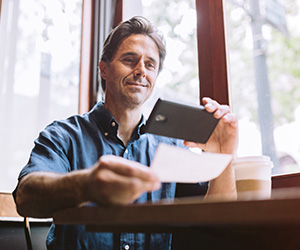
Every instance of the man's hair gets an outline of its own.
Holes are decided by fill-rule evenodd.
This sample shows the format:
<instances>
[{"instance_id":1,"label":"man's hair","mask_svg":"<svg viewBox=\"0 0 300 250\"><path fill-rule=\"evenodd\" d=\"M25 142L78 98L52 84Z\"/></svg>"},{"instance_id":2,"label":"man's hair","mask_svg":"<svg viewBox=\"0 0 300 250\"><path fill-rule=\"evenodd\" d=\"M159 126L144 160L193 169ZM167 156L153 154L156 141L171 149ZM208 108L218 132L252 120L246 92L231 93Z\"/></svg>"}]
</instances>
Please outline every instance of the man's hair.
<instances>
[{"instance_id":1,"label":"man's hair","mask_svg":"<svg viewBox=\"0 0 300 250\"><path fill-rule=\"evenodd\" d=\"M134 17L121 23L113 29L105 40L102 52L101 60L107 63L111 62L113 57L119 48L122 42L128 37L135 34L141 34L149 36L156 44L158 48L159 52L159 72L161 71L163 64L164 58L165 60L166 50L165 41L161 33L157 29L150 21L143 17ZM101 77L101 85L104 92L106 88L106 80Z\"/></svg>"}]
</instances>

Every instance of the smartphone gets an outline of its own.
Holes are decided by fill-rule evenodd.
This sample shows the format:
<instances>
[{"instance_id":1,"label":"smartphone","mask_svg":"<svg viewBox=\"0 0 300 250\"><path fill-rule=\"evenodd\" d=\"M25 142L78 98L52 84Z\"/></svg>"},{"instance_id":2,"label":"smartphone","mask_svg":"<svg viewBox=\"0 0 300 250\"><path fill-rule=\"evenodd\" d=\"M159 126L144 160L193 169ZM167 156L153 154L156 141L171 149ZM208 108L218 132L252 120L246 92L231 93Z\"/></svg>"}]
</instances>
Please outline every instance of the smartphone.
<instances>
[{"instance_id":1,"label":"smartphone","mask_svg":"<svg viewBox=\"0 0 300 250\"><path fill-rule=\"evenodd\" d=\"M150 133L158 135L181 139L200 143L206 143L217 125L219 120L214 117L212 113L207 112L203 105L195 106L158 99L147 121L145 126L141 130L142 133Z\"/></svg>"}]
</instances>

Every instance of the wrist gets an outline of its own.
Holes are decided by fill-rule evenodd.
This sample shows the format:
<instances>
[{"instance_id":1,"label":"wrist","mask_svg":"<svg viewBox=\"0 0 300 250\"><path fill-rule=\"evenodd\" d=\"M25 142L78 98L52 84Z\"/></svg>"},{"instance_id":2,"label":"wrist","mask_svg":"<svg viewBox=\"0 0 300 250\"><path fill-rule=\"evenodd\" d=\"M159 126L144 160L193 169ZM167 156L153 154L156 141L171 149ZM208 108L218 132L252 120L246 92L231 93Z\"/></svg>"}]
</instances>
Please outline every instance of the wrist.
<instances>
[{"instance_id":1,"label":"wrist","mask_svg":"<svg viewBox=\"0 0 300 250\"><path fill-rule=\"evenodd\" d=\"M65 181L70 182L70 183L69 187L72 188L68 191L72 194L75 205L78 205L85 202L89 201L88 192L88 185L89 171L90 170L86 169L85 170L81 170L72 172L68 175L68 179Z\"/></svg>"}]
</instances>

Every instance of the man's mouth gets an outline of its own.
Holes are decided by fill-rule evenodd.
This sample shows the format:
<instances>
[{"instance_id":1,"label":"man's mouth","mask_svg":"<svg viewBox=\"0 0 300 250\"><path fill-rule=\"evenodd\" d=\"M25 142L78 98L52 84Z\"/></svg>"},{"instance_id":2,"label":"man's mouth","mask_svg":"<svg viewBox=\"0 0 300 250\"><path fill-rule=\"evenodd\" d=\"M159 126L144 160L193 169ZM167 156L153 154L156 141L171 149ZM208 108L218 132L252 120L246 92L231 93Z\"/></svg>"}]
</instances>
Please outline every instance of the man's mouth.
<instances>
[{"instance_id":1,"label":"man's mouth","mask_svg":"<svg viewBox=\"0 0 300 250\"><path fill-rule=\"evenodd\" d=\"M146 83L132 82L128 82L127 80L126 84L128 85L140 87L146 87L149 85Z\"/></svg>"}]
</instances>

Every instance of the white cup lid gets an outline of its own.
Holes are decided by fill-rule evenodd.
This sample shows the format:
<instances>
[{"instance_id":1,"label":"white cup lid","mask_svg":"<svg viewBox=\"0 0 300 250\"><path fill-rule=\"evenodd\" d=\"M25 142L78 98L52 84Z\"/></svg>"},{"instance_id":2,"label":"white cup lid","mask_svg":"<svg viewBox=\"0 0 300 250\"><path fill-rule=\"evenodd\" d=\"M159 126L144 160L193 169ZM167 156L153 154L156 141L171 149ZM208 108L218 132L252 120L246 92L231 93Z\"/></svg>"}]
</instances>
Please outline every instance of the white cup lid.
<instances>
[{"instance_id":1,"label":"white cup lid","mask_svg":"<svg viewBox=\"0 0 300 250\"><path fill-rule=\"evenodd\" d=\"M266 162L270 161L270 157L269 156L261 155L259 156L253 156L239 157L233 160L233 163L248 162Z\"/></svg>"},{"instance_id":2,"label":"white cup lid","mask_svg":"<svg viewBox=\"0 0 300 250\"><path fill-rule=\"evenodd\" d=\"M244 157L236 158L232 163L232 167L234 168L236 176L236 179L250 179L269 179L271 175L271 170L273 167L273 163L268 156L246 156L248 157Z\"/></svg>"}]
</instances>

